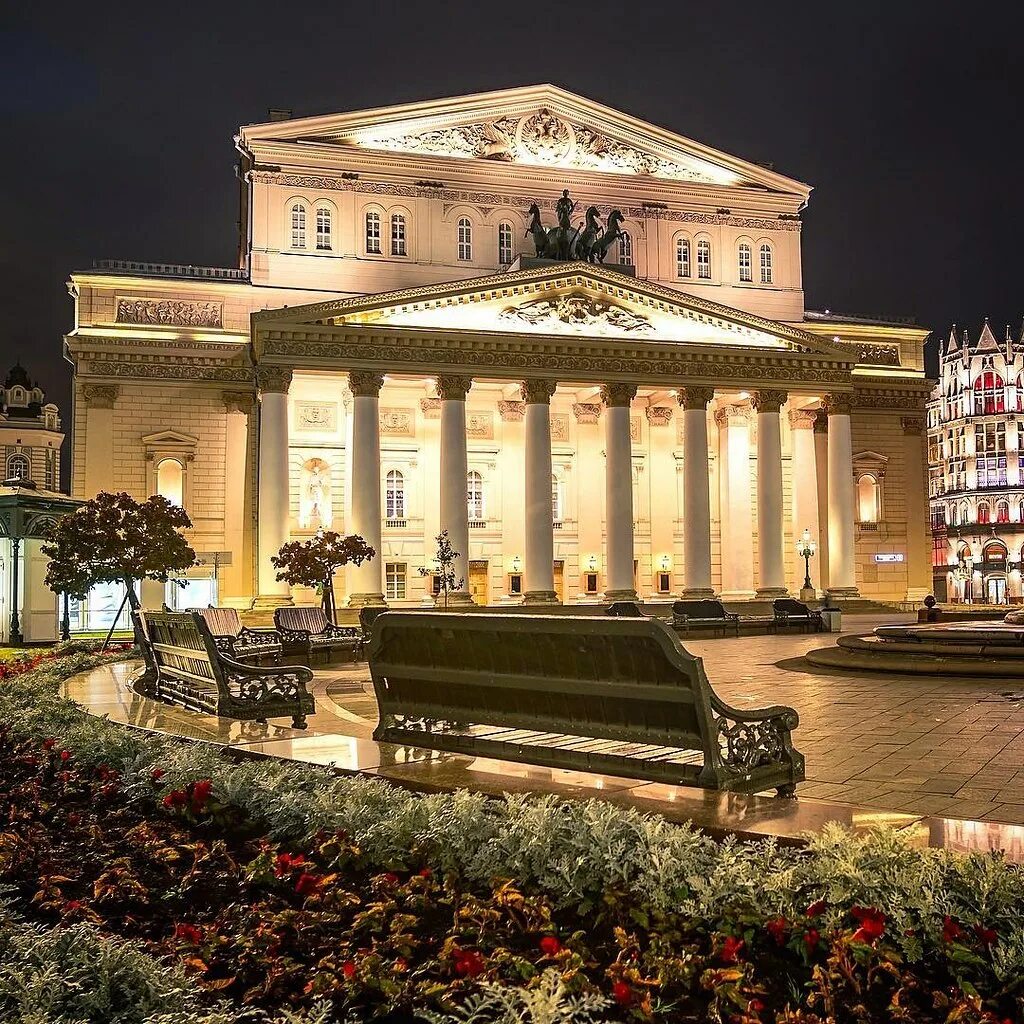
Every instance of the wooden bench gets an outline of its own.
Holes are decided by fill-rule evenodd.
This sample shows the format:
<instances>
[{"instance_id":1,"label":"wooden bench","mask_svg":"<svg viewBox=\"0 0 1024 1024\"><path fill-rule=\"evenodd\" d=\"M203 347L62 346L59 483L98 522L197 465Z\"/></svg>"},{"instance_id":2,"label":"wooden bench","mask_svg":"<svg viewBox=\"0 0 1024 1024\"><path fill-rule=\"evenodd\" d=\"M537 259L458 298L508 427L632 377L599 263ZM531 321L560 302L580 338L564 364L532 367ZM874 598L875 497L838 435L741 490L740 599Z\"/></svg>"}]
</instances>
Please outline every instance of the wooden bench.
<instances>
[{"instance_id":1,"label":"wooden bench","mask_svg":"<svg viewBox=\"0 0 1024 1024\"><path fill-rule=\"evenodd\" d=\"M235 608L211 607L197 609L207 624L219 650L238 661L247 662L278 662L283 651L282 638L276 630L256 630L243 626L239 613Z\"/></svg>"},{"instance_id":2,"label":"wooden bench","mask_svg":"<svg viewBox=\"0 0 1024 1024\"><path fill-rule=\"evenodd\" d=\"M360 628L355 626L339 626L330 622L322 608L316 606L278 607L274 613L275 626L282 639L285 654L293 654L305 659L307 664L311 663L314 654L323 655L326 661L337 651L348 651L354 661L362 649L362 634Z\"/></svg>"},{"instance_id":3,"label":"wooden bench","mask_svg":"<svg viewBox=\"0 0 1024 1024\"><path fill-rule=\"evenodd\" d=\"M730 630L738 637L740 618L738 614L727 611L719 600L711 599L700 600L677 600L672 605L672 627L687 632L692 629L720 630L724 632Z\"/></svg>"},{"instance_id":4,"label":"wooden bench","mask_svg":"<svg viewBox=\"0 0 1024 1024\"><path fill-rule=\"evenodd\" d=\"M649 618L439 613L394 611L375 621L368 658L381 719L373 735L377 741L711 789L755 792L775 788L782 795L793 795L804 774L803 756L791 746L791 732L799 722L796 710L782 706L744 712L726 705L712 690L699 659L687 653L667 623Z\"/></svg>"},{"instance_id":5,"label":"wooden bench","mask_svg":"<svg viewBox=\"0 0 1024 1024\"><path fill-rule=\"evenodd\" d=\"M236 719L264 722L269 718L290 715L295 729L306 728L306 716L315 712L314 699L307 689L313 673L305 666L290 665L265 667L243 664L220 651L203 616L197 612L168 613L142 612L138 616L151 691L156 698L196 710Z\"/></svg>"},{"instance_id":6,"label":"wooden bench","mask_svg":"<svg viewBox=\"0 0 1024 1024\"><path fill-rule=\"evenodd\" d=\"M804 626L810 631L819 632L825 629L824 619L820 612L809 608L806 604L791 598L773 600L773 616L776 627Z\"/></svg>"}]
</instances>

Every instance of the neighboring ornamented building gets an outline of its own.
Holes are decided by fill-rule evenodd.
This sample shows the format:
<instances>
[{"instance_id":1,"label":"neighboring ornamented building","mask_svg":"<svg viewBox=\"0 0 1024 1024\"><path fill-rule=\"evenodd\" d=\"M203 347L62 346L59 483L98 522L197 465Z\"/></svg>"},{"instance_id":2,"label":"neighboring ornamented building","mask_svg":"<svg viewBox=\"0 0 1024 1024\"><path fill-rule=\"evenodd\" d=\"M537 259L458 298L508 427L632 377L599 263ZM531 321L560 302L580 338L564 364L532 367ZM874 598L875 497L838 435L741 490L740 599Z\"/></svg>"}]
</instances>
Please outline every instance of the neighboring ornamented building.
<instances>
[{"instance_id":1,"label":"neighboring ornamented building","mask_svg":"<svg viewBox=\"0 0 1024 1024\"><path fill-rule=\"evenodd\" d=\"M1014 340L1007 326L1004 340L998 341L987 320L973 343L966 329L959 338L954 326L940 356L940 377L928 406L929 482L933 547L934 594L942 600L993 604L1020 603L1024 598L1021 575L1024 534L1024 390L1024 339Z\"/></svg>"},{"instance_id":2,"label":"neighboring ornamented building","mask_svg":"<svg viewBox=\"0 0 1024 1024\"><path fill-rule=\"evenodd\" d=\"M157 491L184 505L194 523L191 540L203 559L188 592L165 595L174 602L272 605L311 598L276 581L269 557L285 542L327 527L362 534L381 554L337 583L352 604L429 602L433 537L447 528L461 557L456 569L476 602L589 602L634 594L646 599L717 593L735 601L798 590L804 573L794 540L808 527L820 547L811 567L814 584L842 598L920 599L930 588L926 491L924 329L804 310L799 219L811 187L548 85L394 107L246 126L237 137L241 236L236 270L114 261L70 276L76 323L64 342L74 369L73 493L84 497L119 487L141 497Z\"/></svg>"}]
</instances>

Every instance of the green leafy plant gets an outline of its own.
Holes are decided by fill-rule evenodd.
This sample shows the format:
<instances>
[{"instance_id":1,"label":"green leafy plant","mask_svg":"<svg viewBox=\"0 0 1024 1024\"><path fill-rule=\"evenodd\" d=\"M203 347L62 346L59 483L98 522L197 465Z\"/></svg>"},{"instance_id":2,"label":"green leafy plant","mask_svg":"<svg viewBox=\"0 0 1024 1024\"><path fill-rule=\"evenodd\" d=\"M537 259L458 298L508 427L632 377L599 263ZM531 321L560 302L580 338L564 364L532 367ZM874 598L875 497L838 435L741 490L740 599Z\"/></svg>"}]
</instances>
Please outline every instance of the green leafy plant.
<instances>
[{"instance_id":1,"label":"green leafy plant","mask_svg":"<svg viewBox=\"0 0 1024 1024\"><path fill-rule=\"evenodd\" d=\"M375 556L377 552L358 535L341 535L335 531L320 530L309 540L288 542L282 546L278 554L270 558L277 571L276 578L289 584L311 587L321 596L322 606L330 622L336 623L336 604L333 583L334 575L339 568L348 564L359 565Z\"/></svg>"},{"instance_id":2,"label":"green leafy plant","mask_svg":"<svg viewBox=\"0 0 1024 1024\"><path fill-rule=\"evenodd\" d=\"M457 577L454 566L461 553L454 550L447 530L443 530L435 539L437 546L434 560L436 567L420 567L418 571L422 577L437 577L439 593L443 601L443 605L447 610L449 602L449 594L462 588L465 582L463 578Z\"/></svg>"}]
</instances>

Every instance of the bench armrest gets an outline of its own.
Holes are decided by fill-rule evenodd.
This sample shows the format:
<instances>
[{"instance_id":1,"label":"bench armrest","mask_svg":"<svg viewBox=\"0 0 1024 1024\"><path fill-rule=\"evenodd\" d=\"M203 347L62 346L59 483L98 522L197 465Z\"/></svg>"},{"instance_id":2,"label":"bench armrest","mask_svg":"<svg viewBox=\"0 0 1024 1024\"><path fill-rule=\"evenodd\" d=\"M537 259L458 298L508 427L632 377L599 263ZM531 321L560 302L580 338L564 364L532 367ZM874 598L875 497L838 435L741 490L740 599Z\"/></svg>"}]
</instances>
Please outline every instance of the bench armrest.
<instances>
[{"instance_id":1,"label":"bench armrest","mask_svg":"<svg viewBox=\"0 0 1024 1024\"><path fill-rule=\"evenodd\" d=\"M280 632L275 629L262 630L243 626L235 638L253 646L273 646L281 644L282 640Z\"/></svg>"},{"instance_id":2,"label":"bench armrest","mask_svg":"<svg viewBox=\"0 0 1024 1024\"><path fill-rule=\"evenodd\" d=\"M785 726L788 730L795 729L799 724L799 716L797 710L788 706L778 705L744 711L733 707L721 699L712 689L709 696L712 709L718 714L742 723L754 723L769 720L786 719Z\"/></svg>"},{"instance_id":3,"label":"bench armrest","mask_svg":"<svg viewBox=\"0 0 1024 1024\"><path fill-rule=\"evenodd\" d=\"M304 644L308 644L312 635L310 631L299 629L294 629L282 626L278 626L276 630L281 642L289 645Z\"/></svg>"},{"instance_id":4,"label":"bench armrest","mask_svg":"<svg viewBox=\"0 0 1024 1024\"><path fill-rule=\"evenodd\" d=\"M362 634L360 628L355 626L341 626L333 624L329 624L323 631L315 635L320 637L324 637L341 640L358 640Z\"/></svg>"},{"instance_id":5,"label":"bench armrest","mask_svg":"<svg viewBox=\"0 0 1024 1024\"><path fill-rule=\"evenodd\" d=\"M252 683L261 684L264 690L274 691L282 688L286 690L293 687L299 695L303 696L307 694L306 686L313 680L313 671L307 667L302 665L262 666L254 666L245 664L222 654L220 659L229 680L247 689Z\"/></svg>"}]
</instances>

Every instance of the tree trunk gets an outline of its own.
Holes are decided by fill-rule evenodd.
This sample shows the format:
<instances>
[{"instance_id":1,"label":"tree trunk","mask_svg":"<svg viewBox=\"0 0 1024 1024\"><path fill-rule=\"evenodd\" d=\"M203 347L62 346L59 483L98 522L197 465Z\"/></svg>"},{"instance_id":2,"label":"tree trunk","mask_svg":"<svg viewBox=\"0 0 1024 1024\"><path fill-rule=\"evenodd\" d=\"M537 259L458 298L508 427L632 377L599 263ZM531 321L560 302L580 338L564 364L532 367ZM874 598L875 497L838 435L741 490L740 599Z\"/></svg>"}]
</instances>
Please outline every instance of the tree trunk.
<instances>
[{"instance_id":1,"label":"tree trunk","mask_svg":"<svg viewBox=\"0 0 1024 1024\"><path fill-rule=\"evenodd\" d=\"M126 603L131 601L133 612L137 604L131 582L130 580L127 586L126 593L112 621L109 629L102 646L101 651L105 650L109 644L121 613ZM141 647L141 639L139 635L139 628L133 614L132 621L135 637L135 644Z\"/></svg>"}]
</instances>

